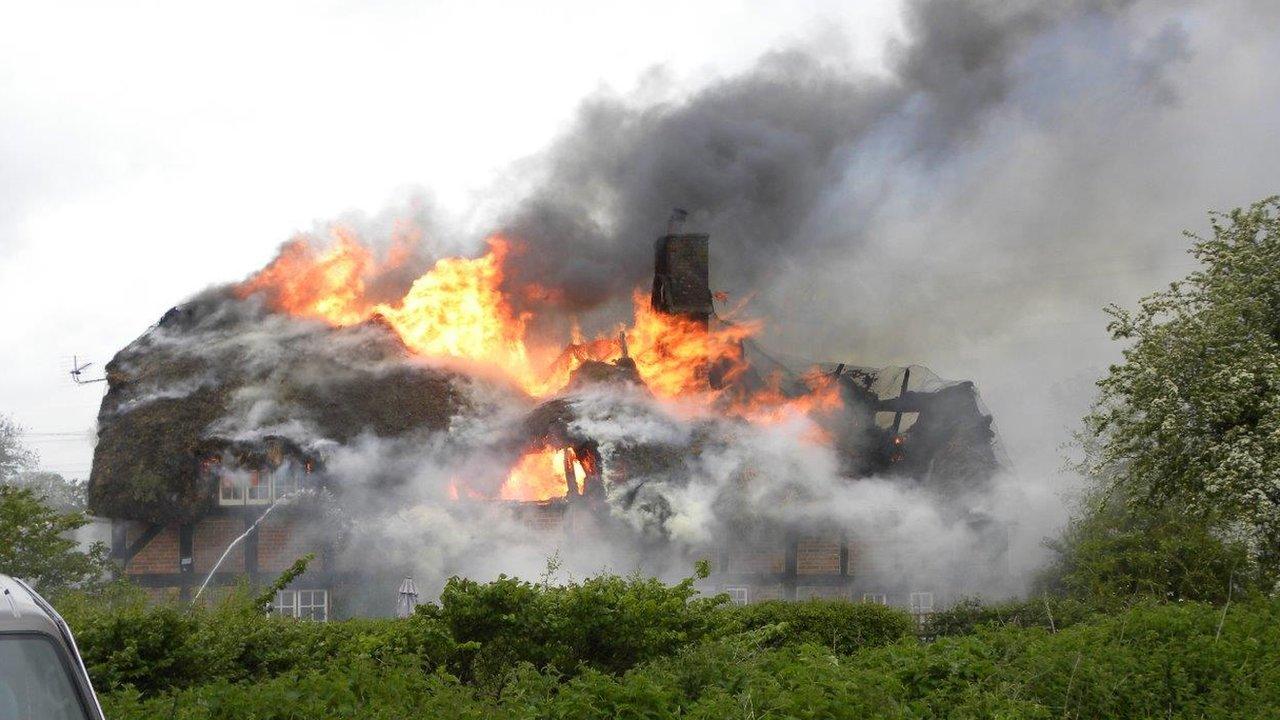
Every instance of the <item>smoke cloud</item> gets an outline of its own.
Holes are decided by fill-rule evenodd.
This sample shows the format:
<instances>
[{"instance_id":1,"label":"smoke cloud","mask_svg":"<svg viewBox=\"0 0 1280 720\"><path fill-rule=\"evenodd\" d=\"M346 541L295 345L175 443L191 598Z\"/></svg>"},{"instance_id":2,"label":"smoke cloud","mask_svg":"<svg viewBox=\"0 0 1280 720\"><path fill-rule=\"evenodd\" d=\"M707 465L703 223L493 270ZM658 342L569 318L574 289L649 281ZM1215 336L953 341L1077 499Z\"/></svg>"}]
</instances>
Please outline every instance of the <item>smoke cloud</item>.
<instances>
[{"instance_id":1,"label":"smoke cloud","mask_svg":"<svg viewBox=\"0 0 1280 720\"><path fill-rule=\"evenodd\" d=\"M834 451L806 440L807 419L761 428L616 388L583 390L573 396L572 430L597 441L605 466L640 447L673 456L609 489L606 515L582 519L574 537L536 530L501 503L446 501L460 476L492 492L519 450L511 441L530 400L483 382L463 383L464 408L439 436L387 438L369 434L326 446L326 471L340 482L346 557L364 567L414 573L427 591L449 575L539 574L547 556L558 553L570 574L636 570L668 577L687 573L690 560L751 524L774 529L827 525L849 529L867 553L855 560L864 576L923 587L942 578L954 588L1000 595L1018 592L1038 560L1038 541L1065 517L1057 446L1090 402L1093 381L1114 355L1098 308L1110 301L1129 302L1187 270L1181 228L1200 226L1204 210L1240 205L1274 190L1275 128L1280 46L1271 33L1280 11L1263 3L1047 2L913 2L906 5L906 29L883 74L860 73L831 51L801 45L768 53L743 74L710 79L687 93L657 77L635 94L603 92L586 100L571 125L546 151L513 169L516 195L487 224L516 243L507 281L554 290L538 297L593 331L616 323L634 288L648 284L654 239L674 206L689 210L688 228L712 234L713 289L751 297L751 313L768 319L763 342L781 357L877 365L923 362L947 377L971 377L982 389L1012 456L1011 471L970 496L944 496L927 486L879 477L849 482ZM278 391L268 380L238 393L227 425L238 439L267 431L262 418L284 418ZM277 346L292 334L316 355L335 351L327 342L310 344L310 327L282 317L253 357L263 369L275 367ZM417 223L433 242L404 266L418 271L461 236L424 209ZM299 426L272 425L269 430L304 443L326 440ZM394 298L416 273L381 278L378 292ZM375 238L397 232L383 220L356 219ZM156 399L177 391L154 387Z\"/></svg>"}]
</instances>

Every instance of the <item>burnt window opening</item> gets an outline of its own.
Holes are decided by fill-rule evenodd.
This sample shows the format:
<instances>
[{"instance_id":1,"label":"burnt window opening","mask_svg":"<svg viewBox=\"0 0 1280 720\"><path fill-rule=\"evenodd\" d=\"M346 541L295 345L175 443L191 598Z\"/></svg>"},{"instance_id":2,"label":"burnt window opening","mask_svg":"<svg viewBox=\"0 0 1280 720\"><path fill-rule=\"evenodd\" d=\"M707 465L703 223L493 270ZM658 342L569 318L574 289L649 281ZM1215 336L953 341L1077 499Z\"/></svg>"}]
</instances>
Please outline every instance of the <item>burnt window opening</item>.
<instances>
[{"instance_id":1,"label":"burnt window opening","mask_svg":"<svg viewBox=\"0 0 1280 720\"><path fill-rule=\"evenodd\" d=\"M567 497L571 500L578 498L603 498L604 492L600 460L598 453L590 443L566 446L563 451L564 473L566 480Z\"/></svg>"}]
</instances>

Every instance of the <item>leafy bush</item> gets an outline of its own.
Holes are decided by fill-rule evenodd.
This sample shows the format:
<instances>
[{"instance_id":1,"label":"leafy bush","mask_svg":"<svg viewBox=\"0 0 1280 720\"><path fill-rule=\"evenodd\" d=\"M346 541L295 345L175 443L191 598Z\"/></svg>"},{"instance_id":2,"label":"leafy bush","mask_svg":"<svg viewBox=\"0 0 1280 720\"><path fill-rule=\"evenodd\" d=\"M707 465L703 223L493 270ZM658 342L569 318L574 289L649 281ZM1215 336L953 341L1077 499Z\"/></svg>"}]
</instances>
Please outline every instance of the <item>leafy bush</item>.
<instances>
[{"instance_id":1,"label":"leafy bush","mask_svg":"<svg viewBox=\"0 0 1280 720\"><path fill-rule=\"evenodd\" d=\"M500 696L441 672L426 673L409 663L360 659L348 665L302 670L253 683L216 682L149 699L130 689L105 698L109 715L118 720L170 717L180 720L316 718L673 718L778 717L841 718L1104 718L1211 718L1272 717L1280 703L1280 665L1273 657L1280 640L1280 602L1251 600L1228 609L1193 603L1138 606L1117 615L1093 615L1056 633L1036 627L986 626L971 634L925 643L906 641L837 654L825 646L804 642L775 643L769 623L754 631L690 643L617 674L586 667L570 679L523 662L512 667Z\"/></svg>"},{"instance_id":2,"label":"leafy bush","mask_svg":"<svg viewBox=\"0 0 1280 720\"><path fill-rule=\"evenodd\" d=\"M449 667L463 679L495 683L514 665L523 662L564 675L574 675L582 665L617 673L703 637L715 627L715 610L725 598L696 598L692 578L670 587L655 579L606 575L562 586L537 584L503 576L489 584L454 578L449 581L441 594L440 605L420 606L418 615L441 621L459 646Z\"/></svg>"},{"instance_id":3,"label":"leafy bush","mask_svg":"<svg viewBox=\"0 0 1280 720\"><path fill-rule=\"evenodd\" d=\"M1073 597L1097 607L1121 607L1145 596L1173 602L1186 600L1224 602L1228 596L1257 591L1268 583L1256 562L1252 561L1242 543L1225 540L1206 522L1171 511L1140 510L1098 500L1082 517L1072 520L1060 538L1048 544L1057 555L1039 580L1043 591Z\"/></svg>"},{"instance_id":4,"label":"leafy bush","mask_svg":"<svg viewBox=\"0 0 1280 720\"><path fill-rule=\"evenodd\" d=\"M91 596L69 596L59 601L59 609L73 629L96 688L105 693L131 687L144 694L220 681L240 682L331 664L347 664L362 658L383 661L402 657L429 671L444 663L455 652L453 640L439 623L425 616L401 621L386 619L360 619L331 623L306 623L266 615L244 587L212 607L177 604L149 604L141 593L118 590Z\"/></svg>"},{"instance_id":5,"label":"leafy bush","mask_svg":"<svg viewBox=\"0 0 1280 720\"><path fill-rule=\"evenodd\" d=\"M58 604L76 634L96 686L107 692L132 687L144 695L216 681L238 682L366 659L379 662L406 661L427 672L443 667L467 681L498 689L511 668L522 662L569 677L584 666L615 673L698 640L719 628L721 598L697 598L690 579L670 587L654 579L603 576L558 587L503 577L487 584L454 578L446 586L439 605L422 605L409 620L361 619L315 624L267 616L248 587L241 587L214 606L150 605L140 591L117 587L110 592L65 597Z\"/></svg>"},{"instance_id":6,"label":"leafy bush","mask_svg":"<svg viewBox=\"0 0 1280 720\"><path fill-rule=\"evenodd\" d=\"M770 601L724 609L723 632L732 633L757 630L776 625L769 641L771 645L809 643L824 646L838 653L851 653L861 648L892 643L912 635L914 627L911 617L902 610L876 604L814 599L800 602Z\"/></svg>"},{"instance_id":7,"label":"leafy bush","mask_svg":"<svg viewBox=\"0 0 1280 720\"><path fill-rule=\"evenodd\" d=\"M977 599L965 599L945 610L934 613L925 625L923 634L929 637L941 637L971 634L983 626L1034 627L1054 631L1066 628L1091 618L1097 612L1096 608L1074 599L1047 596L988 605Z\"/></svg>"},{"instance_id":8,"label":"leafy bush","mask_svg":"<svg viewBox=\"0 0 1280 720\"><path fill-rule=\"evenodd\" d=\"M94 586L110 568L108 547L102 542L95 542L83 553L72 534L90 522L84 513L72 510L64 511L54 506L47 498L30 488L0 482L0 568L0 573L25 579L44 594L53 595L72 587Z\"/></svg>"}]
</instances>

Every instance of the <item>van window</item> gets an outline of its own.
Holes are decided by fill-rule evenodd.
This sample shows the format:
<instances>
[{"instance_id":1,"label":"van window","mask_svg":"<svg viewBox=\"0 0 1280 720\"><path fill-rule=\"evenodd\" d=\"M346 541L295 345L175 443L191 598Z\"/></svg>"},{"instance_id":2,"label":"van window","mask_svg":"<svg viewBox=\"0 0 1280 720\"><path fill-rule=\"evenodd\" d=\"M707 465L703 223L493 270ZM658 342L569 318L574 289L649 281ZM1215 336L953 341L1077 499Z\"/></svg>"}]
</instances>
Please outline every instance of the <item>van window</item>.
<instances>
[{"instance_id":1,"label":"van window","mask_svg":"<svg viewBox=\"0 0 1280 720\"><path fill-rule=\"evenodd\" d=\"M19 720L88 720L72 679L68 674L68 663L52 640L39 634L0 634L0 718Z\"/></svg>"}]
</instances>

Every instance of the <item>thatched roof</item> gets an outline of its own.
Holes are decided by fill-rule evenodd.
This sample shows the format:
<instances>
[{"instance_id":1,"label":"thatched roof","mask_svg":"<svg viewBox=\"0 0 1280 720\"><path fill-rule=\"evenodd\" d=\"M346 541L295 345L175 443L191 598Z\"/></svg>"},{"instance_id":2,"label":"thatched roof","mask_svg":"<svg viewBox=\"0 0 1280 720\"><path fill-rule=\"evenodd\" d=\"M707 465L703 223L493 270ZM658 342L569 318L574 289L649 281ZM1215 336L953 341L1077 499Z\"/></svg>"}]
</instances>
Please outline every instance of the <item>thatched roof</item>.
<instances>
[{"instance_id":1,"label":"thatched roof","mask_svg":"<svg viewBox=\"0 0 1280 720\"><path fill-rule=\"evenodd\" d=\"M231 451L245 463L258 463L254 448L270 448L299 460L321 456L326 443L347 441L365 431L384 437L443 430L463 403L454 373L420 364L407 353L392 330L375 321L341 329L260 312L253 304L213 293L169 311L160 322L118 353L107 366L108 389L98 416L98 439L89 486L90 509L100 515L157 522L194 519L214 504L213 480L200 472L201 461Z\"/></svg>"}]
</instances>

